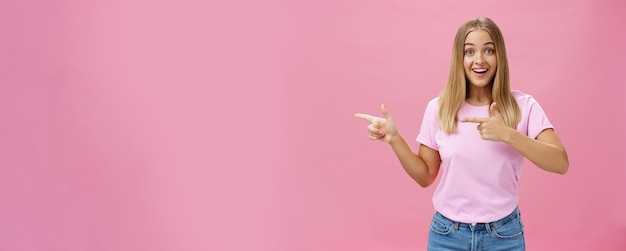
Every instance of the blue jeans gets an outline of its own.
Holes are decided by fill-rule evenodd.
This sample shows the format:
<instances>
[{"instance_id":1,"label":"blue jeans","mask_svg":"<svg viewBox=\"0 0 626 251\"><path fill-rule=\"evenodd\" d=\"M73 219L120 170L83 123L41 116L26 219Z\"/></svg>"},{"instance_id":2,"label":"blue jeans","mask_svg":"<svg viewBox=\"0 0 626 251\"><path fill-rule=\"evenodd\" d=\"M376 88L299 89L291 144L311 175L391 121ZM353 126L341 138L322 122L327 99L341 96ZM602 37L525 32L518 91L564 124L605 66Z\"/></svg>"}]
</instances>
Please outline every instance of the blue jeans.
<instances>
[{"instance_id":1,"label":"blue jeans","mask_svg":"<svg viewBox=\"0 0 626 251\"><path fill-rule=\"evenodd\" d=\"M428 251L435 251L462 250L473 251L483 250L486 251L494 251L501 250L512 251L525 250L525 243L523 231L523 226L519 209L516 208L511 214L499 220L493 222L472 224L457 222L451 220L436 212L433 217L428 239Z\"/></svg>"}]
</instances>

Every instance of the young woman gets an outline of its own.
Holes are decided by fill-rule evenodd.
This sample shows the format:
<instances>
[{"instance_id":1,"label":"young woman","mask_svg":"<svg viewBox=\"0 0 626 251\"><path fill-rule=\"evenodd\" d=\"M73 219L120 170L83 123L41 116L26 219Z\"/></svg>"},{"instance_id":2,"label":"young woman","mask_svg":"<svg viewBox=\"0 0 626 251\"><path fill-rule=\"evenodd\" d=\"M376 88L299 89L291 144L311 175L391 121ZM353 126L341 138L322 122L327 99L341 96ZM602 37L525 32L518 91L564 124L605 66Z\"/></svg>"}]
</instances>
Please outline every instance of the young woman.
<instances>
[{"instance_id":1,"label":"young woman","mask_svg":"<svg viewBox=\"0 0 626 251\"><path fill-rule=\"evenodd\" d=\"M448 81L442 93L428 103L417 140L421 144L416 154L396 128L393 118L385 108L381 106L383 117L376 117L365 114L356 114L355 117L370 121L368 128L370 139L389 143L406 172L423 188L433 183L441 168L441 179L432 199L436 212L432 220L428 241L428 250L525 250L523 228L518 207L517 187L524 157L546 171L562 174L567 172L569 163L565 149L543 110L532 96L510 89L508 64L503 36L494 22L487 18L477 18L464 23L457 32L453 46L452 59Z\"/></svg>"}]
</instances>

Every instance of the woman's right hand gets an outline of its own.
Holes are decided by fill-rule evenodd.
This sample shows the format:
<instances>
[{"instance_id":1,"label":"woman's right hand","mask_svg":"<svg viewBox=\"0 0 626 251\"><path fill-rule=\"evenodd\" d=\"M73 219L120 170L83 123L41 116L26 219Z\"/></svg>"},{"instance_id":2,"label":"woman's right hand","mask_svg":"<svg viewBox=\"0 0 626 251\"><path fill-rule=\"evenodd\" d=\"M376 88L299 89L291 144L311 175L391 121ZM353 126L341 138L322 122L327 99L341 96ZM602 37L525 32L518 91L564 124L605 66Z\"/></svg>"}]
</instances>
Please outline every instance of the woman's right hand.
<instances>
[{"instance_id":1,"label":"woman's right hand","mask_svg":"<svg viewBox=\"0 0 626 251\"><path fill-rule=\"evenodd\" d=\"M357 118L367 120L371 123L367 128L369 132L369 138L372 140L380 140L384 142L391 143L392 139L399 135L392 117L387 109L381 104L381 111L384 116L384 118L372 116L372 115L358 113L354 115Z\"/></svg>"}]
</instances>

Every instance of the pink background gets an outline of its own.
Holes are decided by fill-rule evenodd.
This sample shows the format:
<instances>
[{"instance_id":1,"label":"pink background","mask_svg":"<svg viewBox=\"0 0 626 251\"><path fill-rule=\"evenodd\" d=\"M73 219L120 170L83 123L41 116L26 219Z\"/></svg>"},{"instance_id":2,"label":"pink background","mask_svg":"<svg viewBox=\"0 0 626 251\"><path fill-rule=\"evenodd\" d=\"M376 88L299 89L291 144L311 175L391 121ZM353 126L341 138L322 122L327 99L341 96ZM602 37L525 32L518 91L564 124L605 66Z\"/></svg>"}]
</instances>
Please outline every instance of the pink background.
<instances>
[{"instance_id":1,"label":"pink background","mask_svg":"<svg viewBox=\"0 0 626 251\"><path fill-rule=\"evenodd\" d=\"M310 1L174 1L122 0L78 1L5 0L0 2L0 250L424 250L432 212L431 198L435 185L423 190L404 173L388 145L367 140L366 123L351 117L356 112L379 114L378 106L383 102L396 118L398 126L416 149L415 139L426 102L437 95L446 81L453 38L458 27L471 17L489 16L500 25L507 43L513 88L535 95L548 114L569 152L570 172L564 176L547 173L526 162L520 193L528 250L626 250L626 158L624 97L626 77L624 1L484 1L480 2L336 0Z\"/></svg>"}]
</instances>

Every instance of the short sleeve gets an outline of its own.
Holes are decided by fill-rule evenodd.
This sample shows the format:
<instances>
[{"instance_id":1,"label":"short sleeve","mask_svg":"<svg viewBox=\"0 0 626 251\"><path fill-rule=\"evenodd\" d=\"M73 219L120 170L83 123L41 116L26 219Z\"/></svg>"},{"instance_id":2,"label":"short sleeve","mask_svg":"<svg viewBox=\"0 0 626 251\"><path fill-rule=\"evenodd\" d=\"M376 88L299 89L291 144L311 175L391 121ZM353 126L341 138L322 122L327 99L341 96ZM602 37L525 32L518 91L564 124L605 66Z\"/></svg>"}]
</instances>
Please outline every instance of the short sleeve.
<instances>
[{"instance_id":1,"label":"short sleeve","mask_svg":"<svg viewBox=\"0 0 626 251\"><path fill-rule=\"evenodd\" d=\"M435 98L429 102L425 111L422 121L419 133L416 140L420 143L434 150L438 151L439 149L435 139L436 133L438 129L437 124L438 102L439 98Z\"/></svg>"},{"instance_id":2,"label":"short sleeve","mask_svg":"<svg viewBox=\"0 0 626 251\"><path fill-rule=\"evenodd\" d=\"M547 116L542 108L536 100L530 95L528 102L529 109L528 110L528 136L534 139L542 132L545 130L553 127Z\"/></svg>"}]
</instances>

